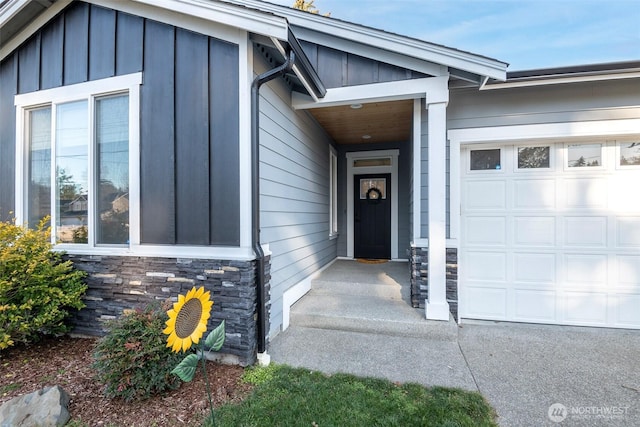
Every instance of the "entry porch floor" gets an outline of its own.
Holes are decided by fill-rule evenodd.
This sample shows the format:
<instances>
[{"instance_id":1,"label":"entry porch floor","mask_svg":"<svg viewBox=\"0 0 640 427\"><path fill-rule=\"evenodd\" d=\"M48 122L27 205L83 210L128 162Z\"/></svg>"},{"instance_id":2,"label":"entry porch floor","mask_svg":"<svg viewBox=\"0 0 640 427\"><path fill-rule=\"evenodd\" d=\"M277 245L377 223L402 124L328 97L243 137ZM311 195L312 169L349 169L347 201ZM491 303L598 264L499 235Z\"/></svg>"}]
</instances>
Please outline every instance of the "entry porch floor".
<instances>
[{"instance_id":1,"label":"entry porch floor","mask_svg":"<svg viewBox=\"0 0 640 427\"><path fill-rule=\"evenodd\" d=\"M412 308L410 304L410 270L407 262L388 262L380 264L363 263L352 260L337 260L312 283L310 291L291 307L290 327L272 340L268 351L274 362L331 373L344 372L358 375L379 377L402 382L415 382L427 385L444 385L472 390L476 388L458 345L458 326L452 319L448 322L426 320L424 310Z\"/></svg>"},{"instance_id":2,"label":"entry porch floor","mask_svg":"<svg viewBox=\"0 0 640 427\"><path fill-rule=\"evenodd\" d=\"M410 269L407 262L388 262L376 263L353 260L337 260L316 279L312 281L311 290L291 308L290 325L323 329L392 335L449 339L456 340L457 330L455 322L426 321L424 309L411 308L410 285Z\"/></svg>"}]
</instances>

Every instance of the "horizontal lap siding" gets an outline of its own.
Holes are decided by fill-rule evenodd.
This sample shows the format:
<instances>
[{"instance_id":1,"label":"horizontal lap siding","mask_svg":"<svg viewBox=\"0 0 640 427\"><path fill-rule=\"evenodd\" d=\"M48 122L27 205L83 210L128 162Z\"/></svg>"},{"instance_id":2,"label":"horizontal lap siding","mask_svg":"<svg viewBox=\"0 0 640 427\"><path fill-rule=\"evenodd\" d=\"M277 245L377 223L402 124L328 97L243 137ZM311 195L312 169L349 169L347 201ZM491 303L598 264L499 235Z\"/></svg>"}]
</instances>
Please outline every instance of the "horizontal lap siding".
<instances>
[{"instance_id":1,"label":"horizontal lap siding","mask_svg":"<svg viewBox=\"0 0 640 427\"><path fill-rule=\"evenodd\" d=\"M261 243L268 243L271 251L271 335L277 334L282 324L282 296L285 291L325 265L336 257L336 240L329 240L329 145L331 141L318 124L306 112L297 112L291 109L288 90L279 79L262 86L260 106L261 212ZM256 57L259 72L266 71L261 60Z\"/></svg>"},{"instance_id":2,"label":"horizontal lap siding","mask_svg":"<svg viewBox=\"0 0 640 427\"><path fill-rule=\"evenodd\" d=\"M620 79L622 80L555 85L544 87L519 88L481 91L457 90L451 91L447 112L448 129L455 129L479 127L568 122L577 121L591 121L635 118L640 117L640 92L638 88L638 79Z\"/></svg>"},{"instance_id":3,"label":"horizontal lap siding","mask_svg":"<svg viewBox=\"0 0 640 427\"><path fill-rule=\"evenodd\" d=\"M1 91L0 108L0 217L4 218L14 209L15 111L12 100L16 93L24 93L143 71L143 84L141 88L140 134L141 176L132 178L141 180L141 243L239 246L239 105L238 46L220 40L124 13L80 2L74 2L17 49L16 53L7 57L0 66Z\"/></svg>"}]
</instances>

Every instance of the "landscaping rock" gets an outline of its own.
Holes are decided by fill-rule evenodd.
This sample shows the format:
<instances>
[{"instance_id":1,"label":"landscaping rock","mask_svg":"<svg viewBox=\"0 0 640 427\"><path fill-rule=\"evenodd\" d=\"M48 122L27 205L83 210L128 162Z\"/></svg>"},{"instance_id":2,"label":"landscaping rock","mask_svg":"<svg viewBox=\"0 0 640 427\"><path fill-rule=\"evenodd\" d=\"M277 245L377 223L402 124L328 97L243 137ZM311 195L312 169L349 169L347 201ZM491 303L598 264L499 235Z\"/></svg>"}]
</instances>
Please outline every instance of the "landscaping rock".
<instances>
[{"instance_id":1,"label":"landscaping rock","mask_svg":"<svg viewBox=\"0 0 640 427\"><path fill-rule=\"evenodd\" d=\"M4 403L0 408L0 427L44 427L63 426L69 421L70 417L68 409L70 398L67 392L59 386L47 387L26 395L16 397Z\"/></svg>"}]
</instances>

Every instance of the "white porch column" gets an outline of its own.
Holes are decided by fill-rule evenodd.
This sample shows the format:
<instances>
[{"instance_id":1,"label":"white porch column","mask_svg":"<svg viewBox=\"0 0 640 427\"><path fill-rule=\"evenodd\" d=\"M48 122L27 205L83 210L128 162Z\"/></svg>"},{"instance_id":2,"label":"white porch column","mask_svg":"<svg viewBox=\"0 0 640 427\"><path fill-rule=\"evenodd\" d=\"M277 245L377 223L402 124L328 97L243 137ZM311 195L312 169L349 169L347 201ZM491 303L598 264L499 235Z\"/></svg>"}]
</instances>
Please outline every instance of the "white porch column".
<instances>
[{"instance_id":1,"label":"white porch column","mask_svg":"<svg viewBox=\"0 0 640 427\"><path fill-rule=\"evenodd\" d=\"M446 102L441 102L429 103L429 96L427 100L428 118L428 299L426 303L426 319L441 320L449 321L449 306L446 300L446 133Z\"/></svg>"}]
</instances>

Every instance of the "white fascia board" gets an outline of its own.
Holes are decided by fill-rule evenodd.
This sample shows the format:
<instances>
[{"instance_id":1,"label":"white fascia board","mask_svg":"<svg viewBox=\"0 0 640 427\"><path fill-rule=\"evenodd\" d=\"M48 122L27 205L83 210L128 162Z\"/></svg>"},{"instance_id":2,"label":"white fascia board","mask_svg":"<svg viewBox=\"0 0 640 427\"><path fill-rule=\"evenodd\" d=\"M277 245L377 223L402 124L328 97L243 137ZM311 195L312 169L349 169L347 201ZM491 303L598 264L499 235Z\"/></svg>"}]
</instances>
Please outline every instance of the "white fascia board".
<instances>
[{"instance_id":1,"label":"white fascia board","mask_svg":"<svg viewBox=\"0 0 640 427\"><path fill-rule=\"evenodd\" d=\"M511 88L526 87L541 86L559 84L579 83L613 80L636 78L640 78L640 72L622 72L620 73L610 73L597 75L593 75L554 77L549 76L545 77L532 78L532 80L511 81L483 84L480 88L480 90L490 90Z\"/></svg>"},{"instance_id":2,"label":"white fascia board","mask_svg":"<svg viewBox=\"0 0 640 427\"><path fill-rule=\"evenodd\" d=\"M317 101L318 99L314 91L308 81L304 77L298 66L294 61L292 69L304 87L311 96L314 101ZM280 41L274 38L271 38L272 42L277 49L281 54L285 60L289 59L285 48Z\"/></svg>"},{"instance_id":3,"label":"white fascia board","mask_svg":"<svg viewBox=\"0 0 640 427\"><path fill-rule=\"evenodd\" d=\"M4 59L34 34L42 27L70 4L73 0L58 0L37 17L27 26L6 43L0 50L0 61ZM3 9L0 19L0 26L4 25L20 10L21 10L28 1L17 0L7 5L8 9Z\"/></svg>"},{"instance_id":4,"label":"white fascia board","mask_svg":"<svg viewBox=\"0 0 640 427\"><path fill-rule=\"evenodd\" d=\"M0 27L5 25L9 21L25 7L29 2L29 0L9 0L7 4L0 10Z\"/></svg>"},{"instance_id":5,"label":"white fascia board","mask_svg":"<svg viewBox=\"0 0 640 427\"><path fill-rule=\"evenodd\" d=\"M360 103L402 100L426 97L428 103L448 103L448 76L427 78L406 80L371 84L328 89L325 97L316 101L306 95L296 92L292 92L292 105L294 109L301 110L313 108L328 107Z\"/></svg>"},{"instance_id":6,"label":"white fascia board","mask_svg":"<svg viewBox=\"0 0 640 427\"><path fill-rule=\"evenodd\" d=\"M176 26L237 43L237 38L233 36L238 33L238 29L280 39L287 40L288 24L286 19L266 13L235 6L227 3L196 0L131 0L127 1L107 0L85 0L91 3L105 7L156 20L167 24ZM226 27L229 36L225 37L224 31L220 31ZM211 27L211 23L215 23L215 27Z\"/></svg>"},{"instance_id":7,"label":"white fascia board","mask_svg":"<svg viewBox=\"0 0 640 427\"><path fill-rule=\"evenodd\" d=\"M236 3L274 13L286 18L291 25L302 27L321 33L330 34L342 39L358 42L361 47L359 52L363 52L362 45L374 46L385 51L392 52L430 62L456 68L483 76L487 76L502 81L506 80L506 63L466 52L391 33L343 21L309 13L304 13L294 9L255 0L231 0ZM300 34L295 34L302 39L312 41Z\"/></svg>"}]
</instances>

